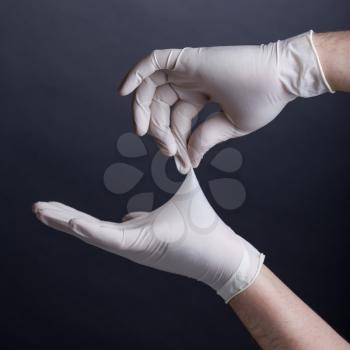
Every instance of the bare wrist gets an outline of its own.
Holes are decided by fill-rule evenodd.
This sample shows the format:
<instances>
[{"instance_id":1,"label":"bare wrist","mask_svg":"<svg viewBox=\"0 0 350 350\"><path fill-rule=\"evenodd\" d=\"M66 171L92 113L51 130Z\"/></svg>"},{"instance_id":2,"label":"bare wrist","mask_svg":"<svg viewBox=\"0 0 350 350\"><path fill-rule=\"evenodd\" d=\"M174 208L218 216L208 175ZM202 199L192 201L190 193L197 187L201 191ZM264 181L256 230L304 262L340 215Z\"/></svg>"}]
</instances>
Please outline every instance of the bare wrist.
<instances>
[{"instance_id":1,"label":"bare wrist","mask_svg":"<svg viewBox=\"0 0 350 350\"><path fill-rule=\"evenodd\" d=\"M349 60L350 54L350 37L349 32L342 32L320 33L315 33L313 39L314 45L318 54L323 71L328 82L332 89L336 91L350 91L350 76L349 78L350 68Z\"/></svg>"}]
</instances>

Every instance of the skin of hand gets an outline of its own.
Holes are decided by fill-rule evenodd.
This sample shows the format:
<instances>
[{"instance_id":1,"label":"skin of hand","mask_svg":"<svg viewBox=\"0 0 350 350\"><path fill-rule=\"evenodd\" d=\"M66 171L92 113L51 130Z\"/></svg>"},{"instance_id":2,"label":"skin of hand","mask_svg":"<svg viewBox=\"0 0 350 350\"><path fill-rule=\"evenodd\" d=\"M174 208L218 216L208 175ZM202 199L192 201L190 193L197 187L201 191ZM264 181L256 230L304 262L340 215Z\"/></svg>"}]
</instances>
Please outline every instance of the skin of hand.
<instances>
[{"instance_id":1,"label":"skin of hand","mask_svg":"<svg viewBox=\"0 0 350 350\"><path fill-rule=\"evenodd\" d=\"M123 223L105 222L57 202L39 202L33 205L33 210L39 220L50 227L67 233L95 246L143 265L192 278L211 286L226 302L248 287L254 281L260 270L265 257L243 239L232 231L217 215L208 202L201 189L193 171L191 171L175 195L164 205L152 212L140 212L128 214Z\"/></svg>"},{"instance_id":2,"label":"skin of hand","mask_svg":"<svg viewBox=\"0 0 350 350\"><path fill-rule=\"evenodd\" d=\"M262 349L267 350L349 350L350 345L337 333L320 317L312 310L272 273L266 266L263 266L261 272L254 283L246 290L230 301L230 306Z\"/></svg>"},{"instance_id":3,"label":"skin of hand","mask_svg":"<svg viewBox=\"0 0 350 350\"><path fill-rule=\"evenodd\" d=\"M253 46L236 46L156 50L137 64L128 74L120 89L120 95L126 95L134 91L133 106L134 122L137 134L141 136L148 132L154 137L162 152L169 156L175 156L176 164L180 172L187 173L192 166L197 167L204 154L213 146L228 139L246 135L262 127L270 122L280 113L287 103L299 96L308 98L331 90L324 76L312 40L312 31L293 38L265 45ZM203 122L191 134L191 121L208 102L216 102L220 109Z\"/></svg>"}]
</instances>

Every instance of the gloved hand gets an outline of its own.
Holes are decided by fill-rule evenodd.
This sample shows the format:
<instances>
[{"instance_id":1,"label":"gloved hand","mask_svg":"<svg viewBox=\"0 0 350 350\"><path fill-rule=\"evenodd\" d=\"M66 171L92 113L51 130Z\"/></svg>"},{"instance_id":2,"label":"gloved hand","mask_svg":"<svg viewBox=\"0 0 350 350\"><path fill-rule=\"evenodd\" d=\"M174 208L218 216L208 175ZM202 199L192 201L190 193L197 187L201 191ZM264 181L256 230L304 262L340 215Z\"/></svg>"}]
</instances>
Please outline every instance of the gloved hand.
<instances>
[{"instance_id":1,"label":"gloved hand","mask_svg":"<svg viewBox=\"0 0 350 350\"><path fill-rule=\"evenodd\" d=\"M101 221L91 216L57 202L38 202L32 207L39 220L49 226L77 237L88 243L141 264L165 271L190 277L203 282L212 287L226 302L252 284L259 272L263 263L264 255L260 253L246 241L231 230L227 225L223 223L209 204L200 187L193 171L190 171L177 193L164 205L152 212L147 213L141 212L128 214L124 223L116 223Z\"/></svg>"},{"instance_id":2,"label":"gloved hand","mask_svg":"<svg viewBox=\"0 0 350 350\"><path fill-rule=\"evenodd\" d=\"M191 166L197 167L204 154L213 146L228 139L248 134L262 127L274 119L288 103L297 97L309 97L332 91L324 76L316 51L312 42L312 31L286 40L259 46L237 46L156 50L137 64L129 73L120 89L121 95L126 95L135 90L133 106L134 120L137 134L141 136L148 132L155 138L164 154L171 156L175 155L176 164L180 172L187 173ZM199 125L191 135L191 121L207 102L216 102L221 110Z\"/></svg>"}]
</instances>

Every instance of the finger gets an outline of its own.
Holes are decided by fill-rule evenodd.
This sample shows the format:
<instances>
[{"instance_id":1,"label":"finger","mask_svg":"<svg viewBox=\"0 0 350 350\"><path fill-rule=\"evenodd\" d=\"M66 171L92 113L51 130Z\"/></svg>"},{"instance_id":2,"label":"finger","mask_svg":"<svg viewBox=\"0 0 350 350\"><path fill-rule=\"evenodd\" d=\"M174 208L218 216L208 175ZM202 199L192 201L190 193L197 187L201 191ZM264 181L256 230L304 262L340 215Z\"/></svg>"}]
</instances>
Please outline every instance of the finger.
<instances>
[{"instance_id":1,"label":"finger","mask_svg":"<svg viewBox=\"0 0 350 350\"><path fill-rule=\"evenodd\" d=\"M127 95L137 88L141 84L144 79L148 77L152 74L159 70L165 69L170 70L174 69L177 60L182 50L178 49L167 49L163 50L156 50L136 64L132 70L128 74L119 90L122 96Z\"/></svg>"},{"instance_id":2,"label":"finger","mask_svg":"<svg viewBox=\"0 0 350 350\"><path fill-rule=\"evenodd\" d=\"M64 213L60 210L52 209L40 209L35 212L35 214L39 221L48 226L55 229L66 233L75 236L77 236L75 232L73 231L69 225L69 222L72 218L72 216Z\"/></svg>"},{"instance_id":3,"label":"finger","mask_svg":"<svg viewBox=\"0 0 350 350\"><path fill-rule=\"evenodd\" d=\"M88 214L84 213L64 204L58 202L52 201L48 202L36 202L33 206L33 212L37 212L38 210L47 209L53 209L60 210L69 214L73 217L83 217L92 221L99 221L99 220L92 216Z\"/></svg>"},{"instance_id":4,"label":"finger","mask_svg":"<svg viewBox=\"0 0 350 350\"><path fill-rule=\"evenodd\" d=\"M146 134L148 130L150 121L150 113L151 115L150 107L155 93L157 88L158 87L167 83L167 76L164 71L158 71L147 78L146 77L137 89L134 96L133 107L134 122L135 124L136 132L140 137Z\"/></svg>"},{"instance_id":5,"label":"finger","mask_svg":"<svg viewBox=\"0 0 350 350\"><path fill-rule=\"evenodd\" d=\"M172 109L171 114L171 129L176 141L177 147L177 152L175 156L175 162L178 169L182 174L187 174L192 166L187 150L187 144L189 136L191 132L192 124L192 120L199 112L202 108L205 102L198 102L198 104L195 104L179 100Z\"/></svg>"},{"instance_id":6,"label":"finger","mask_svg":"<svg viewBox=\"0 0 350 350\"><path fill-rule=\"evenodd\" d=\"M58 202L36 202L33 206L33 211L41 222L48 226L63 232L76 236L69 225L69 221L73 218L83 218L91 222L99 222L99 220L89 215L70 207Z\"/></svg>"},{"instance_id":7,"label":"finger","mask_svg":"<svg viewBox=\"0 0 350 350\"><path fill-rule=\"evenodd\" d=\"M172 88L168 85L163 85L157 89L151 105L150 133L155 139L160 149L165 155L170 156L175 155L177 148L176 144L175 139L170 128L170 114L171 106L177 101L178 97Z\"/></svg>"},{"instance_id":8,"label":"finger","mask_svg":"<svg viewBox=\"0 0 350 350\"><path fill-rule=\"evenodd\" d=\"M71 207L59 202L51 201L50 202L46 202L50 205L54 206L54 207L62 210L68 212L66 213L71 213L72 216L79 218L84 218L88 220L93 221L99 222L100 220L88 214Z\"/></svg>"},{"instance_id":9,"label":"finger","mask_svg":"<svg viewBox=\"0 0 350 350\"><path fill-rule=\"evenodd\" d=\"M82 213L59 203L59 207L54 207L52 203L42 202L34 204L33 209L39 220L48 226L79 238L88 243L108 251L118 254L124 249L124 246L128 247L134 242L142 227L133 225L126 226L121 224L97 220L98 219L91 220L91 217L81 215ZM79 217L76 217L74 211L79 212ZM127 237L125 240L124 233L127 230ZM66 210L68 208L71 210Z\"/></svg>"},{"instance_id":10,"label":"finger","mask_svg":"<svg viewBox=\"0 0 350 350\"><path fill-rule=\"evenodd\" d=\"M205 153L211 148L217 144L232 138L243 136L248 133L239 130L229 121L223 112L216 112L210 116L207 120L200 124L194 131L190 137L188 145L188 153L193 167L196 168L199 164Z\"/></svg>"}]
</instances>

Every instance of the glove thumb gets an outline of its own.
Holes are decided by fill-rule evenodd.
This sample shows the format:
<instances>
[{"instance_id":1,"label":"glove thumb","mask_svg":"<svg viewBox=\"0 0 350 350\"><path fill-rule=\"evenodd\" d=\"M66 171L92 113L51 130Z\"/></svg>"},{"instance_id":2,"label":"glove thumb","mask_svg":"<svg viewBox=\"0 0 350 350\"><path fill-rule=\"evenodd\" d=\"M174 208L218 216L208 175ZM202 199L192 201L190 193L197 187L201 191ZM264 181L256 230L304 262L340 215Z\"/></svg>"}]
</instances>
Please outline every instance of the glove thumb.
<instances>
[{"instance_id":1,"label":"glove thumb","mask_svg":"<svg viewBox=\"0 0 350 350\"><path fill-rule=\"evenodd\" d=\"M122 222L126 222L130 221L134 219L138 219L145 218L149 213L150 212L138 211L134 211L136 212L131 212L126 214L122 219Z\"/></svg>"},{"instance_id":2,"label":"glove thumb","mask_svg":"<svg viewBox=\"0 0 350 350\"><path fill-rule=\"evenodd\" d=\"M217 144L225 141L229 139L239 137L248 133L236 129L232 123L223 112L215 112L208 117L208 119L203 122L195 129L190 137L188 144L188 154L193 168L197 168L199 164L205 153Z\"/></svg>"}]
</instances>

